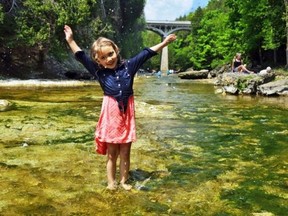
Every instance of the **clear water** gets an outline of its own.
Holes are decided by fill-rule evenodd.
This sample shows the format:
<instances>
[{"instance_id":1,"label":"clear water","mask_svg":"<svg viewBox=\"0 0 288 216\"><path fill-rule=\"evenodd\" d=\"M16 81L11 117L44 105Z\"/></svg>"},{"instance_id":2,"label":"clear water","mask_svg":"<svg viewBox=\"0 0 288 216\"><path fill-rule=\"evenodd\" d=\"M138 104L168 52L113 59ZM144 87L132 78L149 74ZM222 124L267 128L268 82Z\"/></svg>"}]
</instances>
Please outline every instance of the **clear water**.
<instances>
[{"instance_id":1,"label":"clear water","mask_svg":"<svg viewBox=\"0 0 288 216\"><path fill-rule=\"evenodd\" d=\"M0 189L0 215L220 215L258 215L262 216L277 215L287 215L288 209L287 148L288 140L288 98L280 97L276 98L241 96L216 95L212 84L179 79L172 76L158 79L153 77L138 77L135 81L136 119L138 140L133 144L131 158L131 183L135 188L128 192L120 189L112 192L106 190L106 158L94 153L93 132L101 109L102 94L98 84L90 84L61 87L54 86L46 87L31 87L27 86L11 87L0 87L0 98L9 100L14 103L9 111L0 112Z\"/></svg>"}]
</instances>

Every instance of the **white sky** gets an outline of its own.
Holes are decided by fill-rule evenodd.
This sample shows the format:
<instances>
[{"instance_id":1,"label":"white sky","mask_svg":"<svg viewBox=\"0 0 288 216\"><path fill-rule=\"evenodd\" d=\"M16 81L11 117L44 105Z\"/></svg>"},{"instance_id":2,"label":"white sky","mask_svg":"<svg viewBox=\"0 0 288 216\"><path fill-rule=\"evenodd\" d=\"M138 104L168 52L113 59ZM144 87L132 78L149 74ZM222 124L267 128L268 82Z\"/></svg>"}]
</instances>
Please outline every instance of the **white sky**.
<instances>
[{"instance_id":1,"label":"white sky","mask_svg":"<svg viewBox=\"0 0 288 216\"><path fill-rule=\"evenodd\" d=\"M146 20L167 20L172 21L179 17L184 15L190 12L192 8L200 6L206 6L209 0L146 0L146 4L144 10Z\"/></svg>"}]
</instances>

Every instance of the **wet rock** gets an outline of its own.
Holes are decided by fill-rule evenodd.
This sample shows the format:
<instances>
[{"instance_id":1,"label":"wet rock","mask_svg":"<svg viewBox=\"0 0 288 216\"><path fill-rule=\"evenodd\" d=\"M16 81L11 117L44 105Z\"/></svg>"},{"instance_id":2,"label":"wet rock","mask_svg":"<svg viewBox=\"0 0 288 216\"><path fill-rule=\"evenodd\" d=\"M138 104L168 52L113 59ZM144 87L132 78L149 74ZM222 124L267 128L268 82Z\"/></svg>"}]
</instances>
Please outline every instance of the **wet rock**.
<instances>
[{"instance_id":1,"label":"wet rock","mask_svg":"<svg viewBox=\"0 0 288 216\"><path fill-rule=\"evenodd\" d=\"M178 74L178 77L182 79L206 79L208 78L209 70L205 70L195 71L191 69L192 70L185 71L187 72L182 72Z\"/></svg>"},{"instance_id":2,"label":"wet rock","mask_svg":"<svg viewBox=\"0 0 288 216\"><path fill-rule=\"evenodd\" d=\"M232 94L236 94L238 91L238 89L232 85L230 86L224 86L223 88L226 93Z\"/></svg>"},{"instance_id":3,"label":"wet rock","mask_svg":"<svg viewBox=\"0 0 288 216\"><path fill-rule=\"evenodd\" d=\"M2 112L10 110L12 107L12 103L10 101L6 100L0 100L0 112Z\"/></svg>"},{"instance_id":4,"label":"wet rock","mask_svg":"<svg viewBox=\"0 0 288 216\"><path fill-rule=\"evenodd\" d=\"M263 95L268 95L266 96L273 95L284 95L288 96L288 79L283 79L285 80L279 80L272 82L264 84L259 86L259 92Z\"/></svg>"}]
</instances>

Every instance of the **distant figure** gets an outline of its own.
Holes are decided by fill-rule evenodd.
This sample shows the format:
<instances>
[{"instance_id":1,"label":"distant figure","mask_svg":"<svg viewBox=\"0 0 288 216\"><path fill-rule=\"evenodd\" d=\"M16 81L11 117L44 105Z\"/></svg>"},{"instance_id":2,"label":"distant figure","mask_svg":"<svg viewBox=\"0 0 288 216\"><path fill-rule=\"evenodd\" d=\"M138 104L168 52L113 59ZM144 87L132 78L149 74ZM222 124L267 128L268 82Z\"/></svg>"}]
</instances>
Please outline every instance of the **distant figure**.
<instances>
[{"instance_id":1,"label":"distant figure","mask_svg":"<svg viewBox=\"0 0 288 216\"><path fill-rule=\"evenodd\" d=\"M107 155L107 159L106 168L108 185L106 189L115 190L119 184L116 181L116 169L118 156L120 159L119 167L120 171L120 186L126 190L130 190L132 186L126 183L128 177L130 165L130 157L131 145L136 139L134 98L133 93L133 82L135 75L140 68L146 61L154 56L165 47L176 39L176 35L172 34L168 35L163 41L149 48L145 48L136 55L128 60L122 60L120 57L120 51L117 45L112 41L104 37L100 37L92 44L90 57L78 46L73 37L72 29L68 25L64 25L64 31L66 40L77 60L81 62L86 68L98 81L104 93L101 111L95 134L95 138L98 154Z\"/></svg>"},{"instance_id":2,"label":"distant figure","mask_svg":"<svg viewBox=\"0 0 288 216\"><path fill-rule=\"evenodd\" d=\"M241 53L236 53L235 57L233 59L232 64L232 68L233 72L239 72L250 73L254 73L254 72L247 69L245 63L244 65L241 59Z\"/></svg>"},{"instance_id":3,"label":"distant figure","mask_svg":"<svg viewBox=\"0 0 288 216\"><path fill-rule=\"evenodd\" d=\"M157 78L161 78L162 72L159 70L156 75L157 75Z\"/></svg>"},{"instance_id":4,"label":"distant figure","mask_svg":"<svg viewBox=\"0 0 288 216\"><path fill-rule=\"evenodd\" d=\"M266 69L260 71L259 74L260 75L265 75L271 72L272 68L271 70L271 67L268 66Z\"/></svg>"}]
</instances>

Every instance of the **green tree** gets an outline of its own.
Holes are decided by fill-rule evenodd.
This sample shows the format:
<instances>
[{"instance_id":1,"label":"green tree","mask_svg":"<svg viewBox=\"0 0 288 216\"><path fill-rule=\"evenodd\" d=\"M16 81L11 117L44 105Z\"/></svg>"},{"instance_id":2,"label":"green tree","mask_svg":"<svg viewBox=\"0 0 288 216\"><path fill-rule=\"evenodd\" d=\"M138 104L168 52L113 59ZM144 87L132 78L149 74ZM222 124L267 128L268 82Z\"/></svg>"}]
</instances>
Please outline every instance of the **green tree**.
<instances>
[{"instance_id":1,"label":"green tree","mask_svg":"<svg viewBox=\"0 0 288 216\"><path fill-rule=\"evenodd\" d=\"M286 23L286 66L284 67L288 68L288 0L284 0L285 8L285 14L284 19Z\"/></svg>"},{"instance_id":2,"label":"green tree","mask_svg":"<svg viewBox=\"0 0 288 216\"><path fill-rule=\"evenodd\" d=\"M233 29L235 36L237 36L238 43L241 44L241 49L239 46L239 51L248 54L258 52L260 62L262 65L262 51L268 50L272 50L276 51L277 48L279 48L283 40L283 32L284 24L282 20L281 15L284 11L283 2L275 0L249 0L243 1L227 0L226 2L228 7L231 8L230 17L230 21L231 29ZM274 55L274 61L276 61L276 55Z\"/></svg>"},{"instance_id":3,"label":"green tree","mask_svg":"<svg viewBox=\"0 0 288 216\"><path fill-rule=\"evenodd\" d=\"M142 15L144 4L144 0L104 0L60 0L56 1L52 0L24 0L18 3L18 7L13 10L13 14L5 14L4 18L0 12L0 54L4 52L6 57L9 52L10 58L13 64L13 59L18 59L16 66L20 67L21 58L24 67L28 62L25 58L29 56L36 61L43 60L43 56L47 55L48 53L61 58L65 57L67 50L63 32L63 26L68 23L73 29L75 33L75 38L81 47L88 49L94 40L100 36L108 37L118 42L122 49L121 53L127 56L141 46L141 31L144 27L144 21ZM139 44L138 48L134 44Z\"/></svg>"},{"instance_id":4,"label":"green tree","mask_svg":"<svg viewBox=\"0 0 288 216\"><path fill-rule=\"evenodd\" d=\"M0 5L0 24L2 24L4 19L4 14L2 5Z\"/></svg>"},{"instance_id":5,"label":"green tree","mask_svg":"<svg viewBox=\"0 0 288 216\"><path fill-rule=\"evenodd\" d=\"M145 47L149 47L153 46L153 45L161 42L161 37L157 34L151 31L143 31L142 34L143 42ZM156 70L160 70L161 59L161 55L158 55L151 59L142 66L146 69L152 70L152 69Z\"/></svg>"},{"instance_id":6,"label":"green tree","mask_svg":"<svg viewBox=\"0 0 288 216\"><path fill-rule=\"evenodd\" d=\"M230 32L227 26L228 19L227 10L224 5L224 1L215 1L211 0L205 10L198 8L193 14L189 16L192 24L192 28L191 37L187 37L188 40L191 39L189 46L190 48L185 50L190 53L188 54L191 63L195 69L200 69L205 68L209 69L224 63L228 60L227 56L231 53L230 48Z\"/></svg>"}]
</instances>

